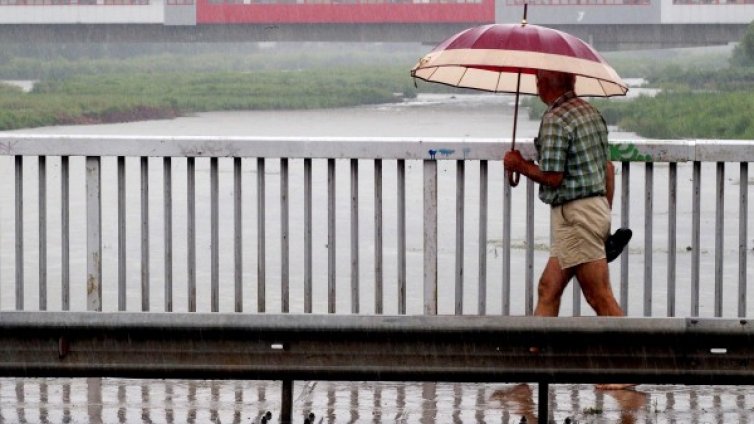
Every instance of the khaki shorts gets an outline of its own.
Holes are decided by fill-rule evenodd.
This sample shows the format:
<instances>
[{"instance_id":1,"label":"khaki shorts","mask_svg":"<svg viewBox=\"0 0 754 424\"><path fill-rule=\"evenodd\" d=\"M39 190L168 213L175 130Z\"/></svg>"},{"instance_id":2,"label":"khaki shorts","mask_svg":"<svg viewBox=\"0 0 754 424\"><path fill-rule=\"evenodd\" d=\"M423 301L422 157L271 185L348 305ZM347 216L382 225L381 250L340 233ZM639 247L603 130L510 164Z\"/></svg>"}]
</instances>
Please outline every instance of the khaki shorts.
<instances>
[{"instance_id":1,"label":"khaki shorts","mask_svg":"<svg viewBox=\"0 0 754 424\"><path fill-rule=\"evenodd\" d=\"M558 259L562 270L584 263L592 262L606 257L604 243L609 234L610 228L610 210L607 200L604 196L596 196L576 200L551 208L551 243L550 256Z\"/></svg>"}]
</instances>

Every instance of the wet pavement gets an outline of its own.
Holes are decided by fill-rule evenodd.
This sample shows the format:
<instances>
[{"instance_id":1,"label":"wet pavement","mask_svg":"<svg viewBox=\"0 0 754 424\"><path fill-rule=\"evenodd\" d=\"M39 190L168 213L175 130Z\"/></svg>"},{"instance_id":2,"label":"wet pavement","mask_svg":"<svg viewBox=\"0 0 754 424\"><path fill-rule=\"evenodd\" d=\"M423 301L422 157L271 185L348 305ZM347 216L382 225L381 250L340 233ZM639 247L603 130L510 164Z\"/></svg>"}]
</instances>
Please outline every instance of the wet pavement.
<instances>
[{"instance_id":1,"label":"wet pavement","mask_svg":"<svg viewBox=\"0 0 754 424\"><path fill-rule=\"evenodd\" d=\"M33 379L0 378L0 423L261 423L269 410L269 423L278 423L280 399L279 382L269 381L155 380L59 378ZM314 423L537 423L537 384L412 383L372 382L297 382L294 386L294 423L304 423L305 417L312 413ZM601 391L590 385L550 385L550 422L559 423L754 423L754 386L677 386L640 385L631 390Z\"/></svg>"}]
</instances>

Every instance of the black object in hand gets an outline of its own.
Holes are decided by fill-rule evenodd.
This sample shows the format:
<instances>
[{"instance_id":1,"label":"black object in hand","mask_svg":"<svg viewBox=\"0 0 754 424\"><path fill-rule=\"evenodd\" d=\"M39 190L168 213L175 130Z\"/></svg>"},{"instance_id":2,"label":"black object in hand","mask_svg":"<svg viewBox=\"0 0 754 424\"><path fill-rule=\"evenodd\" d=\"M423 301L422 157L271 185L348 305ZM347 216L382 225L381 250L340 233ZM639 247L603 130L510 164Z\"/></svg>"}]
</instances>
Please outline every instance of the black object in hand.
<instances>
[{"instance_id":1,"label":"black object in hand","mask_svg":"<svg viewBox=\"0 0 754 424\"><path fill-rule=\"evenodd\" d=\"M620 228L614 232L616 233L610 234L605 242L605 248L607 263L611 262L619 256L632 237L632 231L627 228Z\"/></svg>"}]
</instances>

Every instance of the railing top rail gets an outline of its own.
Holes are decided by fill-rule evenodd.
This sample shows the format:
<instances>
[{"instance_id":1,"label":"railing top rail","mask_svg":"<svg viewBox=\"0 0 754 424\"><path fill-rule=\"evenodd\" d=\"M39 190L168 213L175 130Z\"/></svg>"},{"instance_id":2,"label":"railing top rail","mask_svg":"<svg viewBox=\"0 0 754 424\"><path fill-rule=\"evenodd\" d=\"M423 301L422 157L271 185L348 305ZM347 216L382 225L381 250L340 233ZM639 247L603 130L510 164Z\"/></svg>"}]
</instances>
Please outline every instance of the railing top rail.
<instances>
[{"instance_id":1,"label":"railing top rail","mask_svg":"<svg viewBox=\"0 0 754 424\"><path fill-rule=\"evenodd\" d=\"M333 158L436 160L497 160L511 147L507 139L479 138L356 137L221 137L173 136L52 135L2 134L0 138L0 155L101 156L208 157ZM745 162L754 161L754 140L645 140L611 139L611 160L649 162L716 161ZM531 138L516 141L524 156L534 158L535 152Z\"/></svg>"},{"instance_id":2,"label":"railing top rail","mask_svg":"<svg viewBox=\"0 0 754 424\"><path fill-rule=\"evenodd\" d=\"M502 333L509 335L520 334L532 337L537 335L600 334L618 333L627 334L650 333L665 335L698 334L714 334L722 336L737 336L754 337L754 322L738 319L708 318L586 317L481 316L427 315L389 316L314 314L256 314L198 313L74 312L0 311L0 329L9 331L32 327L53 332L78 329L99 330L115 329L146 330L231 331L301 332L306 333L329 332L418 333L457 333L461 334Z\"/></svg>"}]
</instances>

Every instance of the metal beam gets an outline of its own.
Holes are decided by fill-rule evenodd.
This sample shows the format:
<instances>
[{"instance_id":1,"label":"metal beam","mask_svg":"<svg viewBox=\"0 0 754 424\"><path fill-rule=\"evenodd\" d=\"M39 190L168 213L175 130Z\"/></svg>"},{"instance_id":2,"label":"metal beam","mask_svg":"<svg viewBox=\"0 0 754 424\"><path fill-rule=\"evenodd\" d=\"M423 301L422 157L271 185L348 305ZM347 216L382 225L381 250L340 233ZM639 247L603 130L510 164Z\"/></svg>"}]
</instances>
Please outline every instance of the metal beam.
<instances>
[{"instance_id":1,"label":"metal beam","mask_svg":"<svg viewBox=\"0 0 754 424\"><path fill-rule=\"evenodd\" d=\"M28 155L67 156L184 157L238 157L299 159L303 158L352 159L456 160L498 160L510 147L510 140L489 138L349 137L205 137L183 136L162 137L154 136L50 135L41 134L1 134L0 139L0 156L24 156ZM728 162L754 162L754 153L750 140L640 140L610 139L611 160L637 162L685 162L689 161ZM517 140L516 146L526 158L535 159L536 151L531 139Z\"/></svg>"},{"instance_id":2,"label":"metal beam","mask_svg":"<svg viewBox=\"0 0 754 424\"><path fill-rule=\"evenodd\" d=\"M0 376L102 376L152 378L217 378L299 380L462 381L485 382L529 381L560 383L632 382L671 384L754 384L754 325L745 320L707 319L486 317L418 316L365 316L194 314L4 312L0 314ZM530 353L531 346L539 347L538 353Z\"/></svg>"},{"instance_id":3,"label":"metal beam","mask_svg":"<svg viewBox=\"0 0 754 424\"><path fill-rule=\"evenodd\" d=\"M301 41L336 42L419 42L435 44L460 31L481 24L478 22L456 23L397 23L367 24L363 23L309 24L240 24L226 25L220 24L198 25L126 24L0 24L0 40L19 43L108 42L255 42L276 41L280 42ZM621 24L612 22L603 24L548 24L546 25L587 40L599 50L617 50L721 45L741 40L748 24L691 23L667 24L652 23L644 24Z\"/></svg>"}]
</instances>

